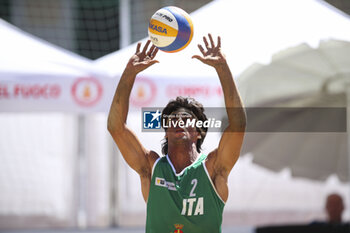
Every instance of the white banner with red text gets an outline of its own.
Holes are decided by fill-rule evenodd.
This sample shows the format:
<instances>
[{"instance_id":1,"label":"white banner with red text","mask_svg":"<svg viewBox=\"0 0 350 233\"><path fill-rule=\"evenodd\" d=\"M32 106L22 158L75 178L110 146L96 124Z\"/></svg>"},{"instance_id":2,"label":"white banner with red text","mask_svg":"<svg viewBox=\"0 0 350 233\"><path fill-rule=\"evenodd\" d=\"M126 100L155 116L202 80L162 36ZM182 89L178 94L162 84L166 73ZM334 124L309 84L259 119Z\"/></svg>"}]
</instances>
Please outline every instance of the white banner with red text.
<instances>
[{"instance_id":1,"label":"white banner with red text","mask_svg":"<svg viewBox=\"0 0 350 233\"><path fill-rule=\"evenodd\" d=\"M0 112L64 112L79 113L108 112L119 79L95 77L77 77L77 78L57 76L58 77L46 76L38 76L32 77L28 76L11 79L0 80ZM216 78L207 78L192 80L184 78L151 78L140 75L136 80L130 96L130 110L137 110L143 107L164 107L170 99L174 99L178 96L189 96L194 98L206 107L219 107L223 105L222 90L220 84Z\"/></svg>"}]
</instances>

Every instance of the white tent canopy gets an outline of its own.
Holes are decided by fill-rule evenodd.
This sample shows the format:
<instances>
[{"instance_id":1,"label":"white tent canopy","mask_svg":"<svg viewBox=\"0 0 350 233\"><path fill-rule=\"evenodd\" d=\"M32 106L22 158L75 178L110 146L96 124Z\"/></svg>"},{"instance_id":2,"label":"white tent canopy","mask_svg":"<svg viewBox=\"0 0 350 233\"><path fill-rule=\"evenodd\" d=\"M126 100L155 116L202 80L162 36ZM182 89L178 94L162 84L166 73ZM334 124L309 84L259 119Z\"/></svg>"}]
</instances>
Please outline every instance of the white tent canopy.
<instances>
[{"instance_id":1,"label":"white tent canopy","mask_svg":"<svg viewBox=\"0 0 350 233\"><path fill-rule=\"evenodd\" d=\"M88 71L92 72L92 69L88 69L90 60L58 47L21 30L1 19L0 20L0 30L1 38L0 49L2 56L1 55L0 71L3 73L8 72L9 75L13 73L26 74L33 74L38 75L42 74L71 76L74 75L86 75L87 70ZM1 80L8 77L1 76Z\"/></svg>"},{"instance_id":2,"label":"white tent canopy","mask_svg":"<svg viewBox=\"0 0 350 233\"><path fill-rule=\"evenodd\" d=\"M109 101L103 100L109 96L103 94L110 89L109 80L98 78L100 72L91 66L91 60L85 58L51 44L19 29L1 19L0 20L0 49L1 53L0 60L0 112L51 111L80 112L102 111L109 105ZM86 89L90 92L84 95Z\"/></svg>"}]
</instances>

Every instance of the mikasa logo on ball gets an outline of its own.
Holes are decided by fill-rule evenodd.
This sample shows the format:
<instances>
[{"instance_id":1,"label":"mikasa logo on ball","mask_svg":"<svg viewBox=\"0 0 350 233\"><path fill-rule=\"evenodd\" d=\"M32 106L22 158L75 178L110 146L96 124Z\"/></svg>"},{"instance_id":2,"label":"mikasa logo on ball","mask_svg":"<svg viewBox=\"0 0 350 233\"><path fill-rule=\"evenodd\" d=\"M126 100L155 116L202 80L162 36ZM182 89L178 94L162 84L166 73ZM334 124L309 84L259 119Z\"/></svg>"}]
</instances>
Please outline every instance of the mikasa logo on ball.
<instances>
[{"instance_id":1,"label":"mikasa logo on ball","mask_svg":"<svg viewBox=\"0 0 350 233\"><path fill-rule=\"evenodd\" d=\"M150 23L149 25L149 29L150 28L153 30L155 30L161 33L167 34L167 29L165 28L163 28L160 26L155 25Z\"/></svg>"}]
</instances>

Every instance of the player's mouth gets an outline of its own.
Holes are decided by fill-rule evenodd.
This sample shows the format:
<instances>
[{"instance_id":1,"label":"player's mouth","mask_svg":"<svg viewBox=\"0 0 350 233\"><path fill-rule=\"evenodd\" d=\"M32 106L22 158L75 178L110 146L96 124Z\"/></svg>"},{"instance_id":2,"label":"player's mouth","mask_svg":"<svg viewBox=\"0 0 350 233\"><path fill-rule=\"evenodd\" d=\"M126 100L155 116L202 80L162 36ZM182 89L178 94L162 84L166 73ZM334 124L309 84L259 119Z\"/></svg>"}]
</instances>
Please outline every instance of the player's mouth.
<instances>
[{"instance_id":1,"label":"player's mouth","mask_svg":"<svg viewBox=\"0 0 350 233\"><path fill-rule=\"evenodd\" d=\"M175 133L185 132L185 130L184 129L180 127L181 128L176 128L175 131Z\"/></svg>"}]
</instances>

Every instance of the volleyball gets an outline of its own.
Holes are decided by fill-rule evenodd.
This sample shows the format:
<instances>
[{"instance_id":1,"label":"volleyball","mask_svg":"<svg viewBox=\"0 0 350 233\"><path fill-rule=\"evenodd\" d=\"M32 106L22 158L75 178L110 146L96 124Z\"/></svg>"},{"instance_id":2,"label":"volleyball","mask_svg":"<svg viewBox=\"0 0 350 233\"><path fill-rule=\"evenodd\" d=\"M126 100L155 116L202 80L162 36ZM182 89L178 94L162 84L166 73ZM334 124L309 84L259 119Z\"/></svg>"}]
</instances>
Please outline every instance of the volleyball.
<instances>
[{"instance_id":1,"label":"volleyball","mask_svg":"<svg viewBox=\"0 0 350 233\"><path fill-rule=\"evenodd\" d=\"M192 39L193 35L193 24L189 14L180 8L172 6L167 6L169 7L164 7L155 12L151 18L149 23L148 32L149 37L153 44L161 50L167 52L173 53L182 50L188 46Z\"/></svg>"}]
</instances>

